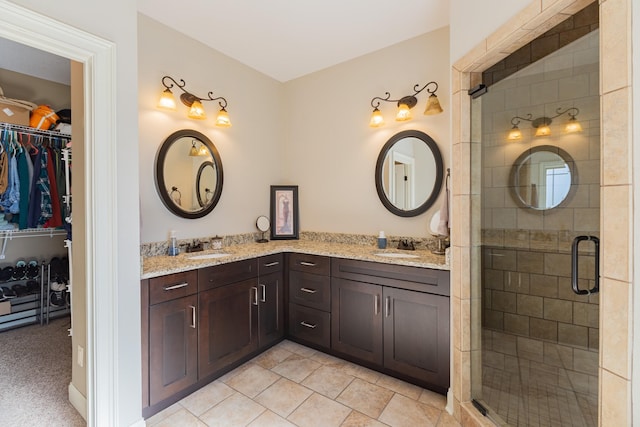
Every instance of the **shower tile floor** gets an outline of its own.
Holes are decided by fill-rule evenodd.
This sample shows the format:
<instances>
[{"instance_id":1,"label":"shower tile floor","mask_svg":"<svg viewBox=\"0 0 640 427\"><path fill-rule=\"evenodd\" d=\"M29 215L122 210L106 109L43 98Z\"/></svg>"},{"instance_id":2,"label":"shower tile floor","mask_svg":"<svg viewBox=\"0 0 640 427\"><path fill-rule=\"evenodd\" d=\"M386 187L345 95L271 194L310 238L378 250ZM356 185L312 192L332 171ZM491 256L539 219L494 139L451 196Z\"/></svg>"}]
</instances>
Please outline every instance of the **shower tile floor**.
<instances>
[{"instance_id":1,"label":"shower tile floor","mask_svg":"<svg viewBox=\"0 0 640 427\"><path fill-rule=\"evenodd\" d=\"M374 427L378 426L409 427L460 427L459 423L445 410L446 400L444 396L292 342L285 340L229 373L221 377L166 409L146 420L147 426L160 427L188 426L201 427L223 426L236 427L244 426L259 427L294 426L303 427Z\"/></svg>"},{"instance_id":2,"label":"shower tile floor","mask_svg":"<svg viewBox=\"0 0 640 427\"><path fill-rule=\"evenodd\" d=\"M547 426L598 426L598 355L597 351L569 346L483 329L483 341L482 400L492 411L493 418L502 425L542 427Z\"/></svg>"}]
</instances>

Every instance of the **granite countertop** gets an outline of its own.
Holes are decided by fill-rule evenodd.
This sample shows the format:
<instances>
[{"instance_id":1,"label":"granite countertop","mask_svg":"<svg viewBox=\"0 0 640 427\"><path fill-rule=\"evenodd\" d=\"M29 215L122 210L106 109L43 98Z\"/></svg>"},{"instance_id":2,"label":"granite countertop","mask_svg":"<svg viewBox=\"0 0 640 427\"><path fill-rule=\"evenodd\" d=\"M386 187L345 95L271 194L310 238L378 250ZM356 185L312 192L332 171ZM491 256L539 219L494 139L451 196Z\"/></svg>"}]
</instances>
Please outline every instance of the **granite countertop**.
<instances>
[{"instance_id":1,"label":"granite countertop","mask_svg":"<svg viewBox=\"0 0 640 427\"><path fill-rule=\"evenodd\" d=\"M413 251L405 251L392 248L381 250L372 245L333 243L319 241L301 240L285 240L281 241L271 241L267 243L251 243L231 245L219 250L210 250L192 253L183 253L174 257L164 255L144 257L142 263L142 274L140 278L144 279L216 265L278 253L287 252L293 252L377 262L383 263L444 270L449 270L449 265L445 264L445 255L437 255L428 250L420 249ZM231 254L222 258L204 259L188 259L194 256L203 255L216 252ZM396 253L418 257L404 258L391 258L375 255L377 253Z\"/></svg>"}]
</instances>

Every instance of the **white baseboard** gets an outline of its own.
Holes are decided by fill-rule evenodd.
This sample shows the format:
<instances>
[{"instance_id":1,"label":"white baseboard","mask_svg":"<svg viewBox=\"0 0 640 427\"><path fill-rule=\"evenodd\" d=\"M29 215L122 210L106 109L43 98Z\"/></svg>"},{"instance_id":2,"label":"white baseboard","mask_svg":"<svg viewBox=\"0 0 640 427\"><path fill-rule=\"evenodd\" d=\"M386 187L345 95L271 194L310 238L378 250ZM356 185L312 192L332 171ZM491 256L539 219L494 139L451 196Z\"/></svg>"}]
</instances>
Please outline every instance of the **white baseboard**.
<instances>
[{"instance_id":1,"label":"white baseboard","mask_svg":"<svg viewBox=\"0 0 640 427\"><path fill-rule=\"evenodd\" d=\"M85 396L81 394L75 386L71 382L68 388L69 396L69 400L72 405L86 421L87 417L87 401Z\"/></svg>"},{"instance_id":2,"label":"white baseboard","mask_svg":"<svg viewBox=\"0 0 640 427\"><path fill-rule=\"evenodd\" d=\"M445 409L450 415L453 415L453 402L454 398L453 395L452 390L450 387L447 392L447 403Z\"/></svg>"},{"instance_id":3,"label":"white baseboard","mask_svg":"<svg viewBox=\"0 0 640 427\"><path fill-rule=\"evenodd\" d=\"M145 420L141 418L140 420L130 426L131 427L146 427L146 422Z\"/></svg>"}]
</instances>

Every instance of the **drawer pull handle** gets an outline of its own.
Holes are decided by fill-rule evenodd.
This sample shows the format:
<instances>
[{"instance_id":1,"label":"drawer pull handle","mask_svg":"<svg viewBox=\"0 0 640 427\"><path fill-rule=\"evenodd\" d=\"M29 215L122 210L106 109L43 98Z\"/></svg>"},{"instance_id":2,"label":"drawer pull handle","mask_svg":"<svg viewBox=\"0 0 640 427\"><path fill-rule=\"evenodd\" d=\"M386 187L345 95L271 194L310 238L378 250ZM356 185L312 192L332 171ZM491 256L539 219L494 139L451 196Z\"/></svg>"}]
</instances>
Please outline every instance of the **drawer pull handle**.
<instances>
[{"instance_id":1,"label":"drawer pull handle","mask_svg":"<svg viewBox=\"0 0 640 427\"><path fill-rule=\"evenodd\" d=\"M309 262L303 261L302 262L301 260L300 265L313 267L316 266L316 263Z\"/></svg>"},{"instance_id":2,"label":"drawer pull handle","mask_svg":"<svg viewBox=\"0 0 640 427\"><path fill-rule=\"evenodd\" d=\"M301 325L308 328L313 329L315 329L317 325L308 323L304 321L301 321L300 324Z\"/></svg>"},{"instance_id":3,"label":"drawer pull handle","mask_svg":"<svg viewBox=\"0 0 640 427\"><path fill-rule=\"evenodd\" d=\"M196 327L196 307L192 305L190 305L189 308L192 309L192 322L190 326L190 327L195 329Z\"/></svg>"},{"instance_id":4,"label":"drawer pull handle","mask_svg":"<svg viewBox=\"0 0 640 427\"><path fill-rule=\"evenodd\" d=\"M258 289L257 287L253 287L251 288L254 294L253 297L253 302L252 304L257 306L258 304Z\"/></svg>"},{"instance_id":5,"label":"drawer pull handle","mask_svg":"<svg viewBox=\"0 0 640 427\"><path fill-rule=\"evenodd\" d=\"M311 289L304 287L299 289L302 290L300 291L311 294L314 294L318 291L314 289Z\"/></svg>"},{"instance_id":6,"label":"drawer pull handle","mask_svg":"<svg viewBox=\"0 0 640 427\"><path fill-rule=\"evenodd\" d=\"M169 291L178 289L186 287L189 285L187 282L183 282L185 283L178 284L171 286L163 287L164 292L165 291Z\"/></svg>"},{"instance_id":7,"label":"drawer pull handle","mask_svg":"<svg viewBox=\"0 0 640 427\"><path fill-rule=\"evenodd\" d=\"M266 287L264 284L260 284L261 295L261 299L259 300L263 303L266 303Z\"/></svg>"},{"instance_id":8,"label":"drawer pull handle","mask_svg":"<svg viewBox=\"0 0 640 427\"><path fill-rule=\"evenodd\" d=\"M280 264L279 263L278 261L275 262L273 262L264 264L265 267L272 267Z\"/></svg>"},{"instance_id":9,"label":"drawer pull handle","mask_svg":"<svg viewBox=\"0 0 640 427\"><path fill-rule=\"evenodd\" d=\"M385 317L389 317L390 313L391 303L390 297L386 297L385 302Z\"/></svg>"},{"instance_id":10,"label":"drawer pull handle","mask_svg":"<svg viewBox=\"0 0 640 427\"><path fill-rule=\"evenodd\" d=\"M374 315L376 315L376 317L379 313L379 295L376 294L374 297Z\"/></svg>"}]
</instances>

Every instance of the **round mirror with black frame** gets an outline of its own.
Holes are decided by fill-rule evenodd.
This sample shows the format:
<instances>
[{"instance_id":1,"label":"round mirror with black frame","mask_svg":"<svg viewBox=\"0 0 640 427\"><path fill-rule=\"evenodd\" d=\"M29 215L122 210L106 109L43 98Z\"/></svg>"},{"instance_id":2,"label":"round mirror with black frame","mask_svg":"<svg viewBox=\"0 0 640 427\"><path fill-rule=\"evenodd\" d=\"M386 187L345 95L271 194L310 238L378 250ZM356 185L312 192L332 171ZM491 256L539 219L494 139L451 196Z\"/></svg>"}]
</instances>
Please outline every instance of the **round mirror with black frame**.
<instances>
[{"instance_id":1,"label":"round mirror with black frame","mask_svg":"<svg viewBox=\"0 0 640 427\"><path fill-rule=\"evenodd\" d=\"M377 160L375 172L375 182L378 195L384 206L393 214L404 217L412 217L422 214L434 204L441 190L443 178L443 162L441 154L437 145L433 139L425 133L417 130L406 130L393 135L382 148Z\"/></svg>"},{"instance_id":2,"label":"round mirror with black frame","mask_svg":"<svg viewBox=\"0 0 640 427\"><path fill-rule=\"evenodd\" d=\"M530 148L524 151L515 161L510 171L510 187L512 197L519 206L541 212L561 206L569 201L577 189L578 176L574 161L568 153L559 147L544 145Z\"/></svg>"},{"instance_id":3,"label":"round mirror with black frame","mask_svg":"<svg viewBox=\"0 0 640 427\"><path fill-rule=\"evenodd\" d=\"M161 145L156 156L155 169L155 176L156 188L163 203L171 212L180 217L191 219L201 218L211 212L219 201L222 192L223 182L223 170L220 156L216 148L210 139L198 131L186 129L173 132Z\"/></svg>"}]
</instances>

